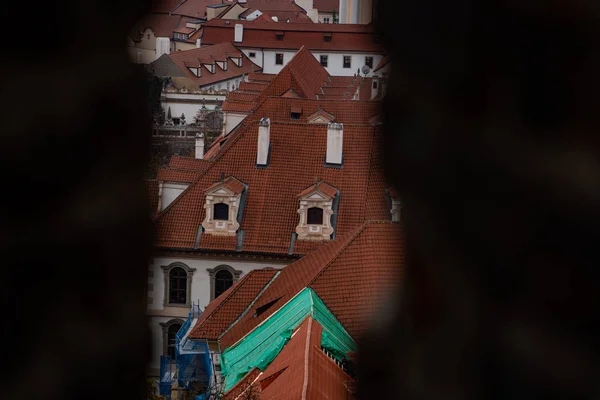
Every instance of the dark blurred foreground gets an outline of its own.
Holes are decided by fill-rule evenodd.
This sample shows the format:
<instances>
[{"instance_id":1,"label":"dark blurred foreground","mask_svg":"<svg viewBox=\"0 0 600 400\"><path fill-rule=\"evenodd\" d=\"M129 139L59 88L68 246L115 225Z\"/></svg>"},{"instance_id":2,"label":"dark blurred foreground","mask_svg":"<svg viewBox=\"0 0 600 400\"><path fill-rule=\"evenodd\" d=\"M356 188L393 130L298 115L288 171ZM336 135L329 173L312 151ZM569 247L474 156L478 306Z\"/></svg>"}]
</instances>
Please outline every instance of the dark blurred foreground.
<instances>
[{"instance_id":1,"label":"dark blurred foreground","mask_svg":"<svg viewBox=\"0 0 600 400\"><path fill-rule=\"evenodd\" d=\"M385 102L387 169L403 196L408 265L405 286L361 352L361 391L363 399L464 399L599 398L599 280L600 204L599 3L595 1L400 1L379 1L379 27L393 59L394 77ZM10 39L2 61L5 139L0 149L3 180L1 240L4 356L0 399L141 399L150 343L145 315L147 260L152 240L142 180L149 147L146 82L140 71L128 63L124 38L129 28L148 7L138 0L127 3L48 3L36 12L43 17L37 28L52 38L47 46L38 46L35 52ZM16 15L16 5L9 5L7 15Z\"/></svg>"}]
</instances>

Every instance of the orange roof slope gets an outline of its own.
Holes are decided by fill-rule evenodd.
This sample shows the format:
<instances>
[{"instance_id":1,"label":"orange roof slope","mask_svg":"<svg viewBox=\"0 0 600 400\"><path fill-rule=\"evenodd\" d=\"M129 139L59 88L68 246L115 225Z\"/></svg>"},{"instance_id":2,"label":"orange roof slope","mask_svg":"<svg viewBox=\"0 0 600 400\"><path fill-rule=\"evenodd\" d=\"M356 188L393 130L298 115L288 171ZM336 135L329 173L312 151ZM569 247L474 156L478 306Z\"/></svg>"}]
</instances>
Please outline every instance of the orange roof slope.
<instances>
[{"instance_id":1,"label":"orange roof slope","mask_svg":"<svg viewBox=\"0 0 600 400\"><path fill-rule=\"evenodd\" d=\"M164 55L152 64L160 62L163 57L167 57L184 73L186 77L199 86L203 86L244 75L261 69L253 63L231 43L222 43L218 45L196 48L189 50L176 52ZM228 57L242 57L242 65L238 66ZM188 67L196 68L201 66L201 76L196 76ZM215 65L215 73L212 73L200 64ZM227 69L225 70L217 64L221 61L227 61Z\"/></svg>"},{"instance_id":2,"label":"orange roof slope","mask_svg":"<svg viewBox=\"0 0 600 400\"><path fill-rule=\"evenodd\" d=\"M269 96L280 96L288 90L293 89L300 97L316 99L318 94L322 94L321 87L330 81L330 76L326 70L316 59L304 45L293 57L262 92L259 101Z\"/></svg>"},{"instance_id":3,"label":"orange roof slope","mask_svg":"<svg viewBox=\"0 0 600 400\"><path fill-rule=\"evenodd\" d=\"M354 339L360 338L362 331L374 309L382 303L388 289L399 283L401 268L403 264L402 240L398 225L390 222L372 222L364 224L348 234L331 242L282 269L280 274L255 302L253 309L276 300L272 306L256 318L252 317L253 313L249 313L231 328L221 339L221 344L225 347L231 346L276 311L300 291L306 287L311 287Z\"/></svg>"},{"instance_id":4,"label":"orange roof slope","mask_svg":"<svg viewBox=\"0 0 600 400\"><path fill-rule=\"evenodd\" d=\"M339 400L354 399L353 395L346 388L347 384L355 381L341 369L334 361L324 354L320 347L322 332L322 327L318 322L308 316L296 330L290 340L254 384L252 389L254 393L260 392L260 400L291 400L295 399L318 400L322 399ZM252 370L244 382L248 383L256 378L256 371Z\"/></svg>"},{"instance_id":5,"label":"orange roof slope","mask_svg":"<svg viewBox=\"0 0 600 400\"><path fill-rule=\"evenodd\" d=\"M374 27L369 25L343 24L322 24L290 22L286 23L270 23L257 20L251 21L237 21L233 22L229 20L214 19L202 25L204 31L202 39L204 44L215 44L234 41L234 24L242 24L244 28L242 42L235 44L241 47L276 49L299 49L303 46L310 50L343 51L382 52L384 47L375 42ZM280 30L285 33L282 40L277 40L276 35ZM331 41L324 41L324 34L331 34ZM282 20L275 12L268 12L272 16L277 16Z\"/></svg>"},{"instance_id":6,"label":"orange roof slope","mask_svg":"<svg viewBox=\"0 0 600 400\"><path fill-rule=\"evenodd\" d=\"M210 303L201 315L199 321L190 333L190 338L199 339L217 339L238 318L276 274L278 270L272 269L258 269L251 271L219 297Z\"/></svg>"},{"instance_id":7,"label":"orange roof slope","mask_svg":"<svg viewBox=\"0 0 600 400\"><path fill-rule=\"evenodd\" d=\"M200 172L206 169L210 166L210 161L202 159L198 159L189 157L184 157L177 155L173 155L170 160L169 167L171 168L192 170Z\"/></svg>"},{"instance_id":8,"label":"orange roof slope","mask_svg":"<svg viewBox=\"0 0 600 400\"><path fill-rule=\"evenodd\" d=\"M157 221L155 245L160 248L240 251L286 255L290 252L292 237L298 222L298 202L296 195L315 182L316 177L340 190L341 199L337 215L336 236L342 236L362 224L372 212L378 214L377 219L385 219L389 217L385 196L385 181L378 160L373 159L373 153L379 133L376 127L368 125L344 125L344 168L327 168L324 164L327 141L327 126L296 123L272 122L270 127L271 149L269 167L256 169L256 149L258 137L258 121L254 121L241 129L228 139L210 166L197 181L193 184L162 212ZM205 216L204 202L204 190L220 180L221 174L232 176L248 185L248 189L240 229L243 233L238 244L238 237L219 237L203 233L197 242L198 230ZM319 246L320 242L304 241L295 241L291 254L305 254Z\"/></svg>"},{"instance_id":9,"label":"orange roof slope","mask_svg":"<svg viewBox=\"0 0 600 400\"><path fill-rule=\"evenodd\" d=\"M219 4L223 1L219 0L185 0L170 13L176 15L182 15L187 17L196 18L206 18L206 6L211 5Z\"/></svg>"}]
</instances>

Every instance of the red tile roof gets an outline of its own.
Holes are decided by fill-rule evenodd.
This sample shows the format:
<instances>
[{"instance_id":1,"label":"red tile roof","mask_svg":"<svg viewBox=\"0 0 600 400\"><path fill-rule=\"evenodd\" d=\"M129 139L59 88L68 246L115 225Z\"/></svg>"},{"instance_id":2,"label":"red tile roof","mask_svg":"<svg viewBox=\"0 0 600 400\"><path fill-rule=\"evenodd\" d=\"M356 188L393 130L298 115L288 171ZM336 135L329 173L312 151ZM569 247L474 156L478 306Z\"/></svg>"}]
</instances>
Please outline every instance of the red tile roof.
<instances>
[{"instance_id":1,"label":"red tile roof","mask_svg":"<svg viewBox=\"0 0 600 400\"><path fill-rule=\"evenodd\" d=\"M255 72L248 75L248 79L251 81L258 81L271 82L276 76L276 74L272 74L262 73Z\"/></svg>"},{"instance_id":2,"label":"red tile roof","mask_svg":"<svg viewBox=\"0 0 600 400\"><path fill-rule=\"evenodd\" d=\"M260 376L255 371L251 371L243 380L245 387L258 377L258 381L253 385L253 393L260 392L260 400L280 400L295 399L318 400L324 399L337 400L353 400L354 396L346 388L349 383L354 383L353 379L347 374L331 359L321 351L320 344L323 330L320 324L311 317L307 317L297 329L290 340L277 356ZM233 392L234 387L226 396Z\"/></svg>"},{"instance_id":3,"label":"red tile roof","mask_svg":"<svg viewBox=\"0 0 600 400\"><path fill-rule=\"evenodd\" d=\"M196 238L199 227L204 218L204 190L219 180L222 172L225 176L233 176L248 185L245 209L240 228L244 233L241 251L278 254L287 254L290 250L291 239L298 221L296 195L313 183L316 177L341 190L341 200L337 218L336 235L344 235L367 219L367 215L375 215L375 219L386 219L390 215L385 199L385 183L382 169L374 155L377 150L378 130L369 125L344 125L344 168L326 168L324 164L327 136L327 126L298 123L271 122L270 135L272 148L268 168L256 169L256 147L258 132L258 120L241 127L234 135L229 137L207 170L202 173L201 177L164 210L157 220L155 245L160 248L215 249L236 251L236 237L224 238L206 234L201 236L196 248ZM321 244L315 242L295 241L292 254L305 254Z\"/></svg>"},{"instance_id":4,"label":"red tile roof","mask_svg":"<svg viewBox=\"0 0 600 400\"><path fill-rule=\"evenodd\" d=\"M199 86L205 86L217 82L242 76L257 70L261 69L253 63L231 43L222 43L218 45L196 48L190 50L174 52L174 53L162 55L158 60L152 63L152 65L158 65L165 62L172 61L187 78ZM197 77L188 67L201 67L201 77ZM242 66L238 67L229 57L242 57ZM209 72L202 64L212 65L215 64L215 73ZM223 70L215 61L227 61L227 70Z\"/></svg>"},{"instance_id":5,"label":"red tile roof","mask_svg":"<svg viewBox=\"0 0 600 400\"><path fill-rule=\"evenodd\" d=\"M201 315L199 320L190 333L190 338L203 339L216 339L225 332L230 325L242 314L257 296L272 279L278 271L274 269L257 269L251 271L219 297L210 303Z\"/></svg>"},{"instance_id":6,"label":"red tile roof","mask_svg":"<svg viewBox=\"0 0 600 400\"><path fill-rule=\"evenodd\" d=\"M209 5L219 4L223 1L219 0L185 0L177 7L170 14L177 15L181 15L193 18L206 18L206 7Z\"/></svg>"},{"instance_id":7,"label":"red tile roof","mask_svg":"<svg viewBox=\"0 0 600 400\"><path fill-rule=\"evenodd\" d=\"M389 57L385 56L380 60L380 61L374 70L375 72L381 69L387 65L390 62Z\"/></svg>"},{"instance_id":8,"label":"red tile roof","mask_svg":"<svg viewBox=\"0 0 600 400\"><path fill-rule=\"evenodd\" d=\"M179 4L180 4L181 0L156 0L152 1L152 6L150 11L153 13L168 13L175 9Z\"/></svg>"},{"instance_id":9,"label":"red tile roof","mask_svg":"<svg viewBox=\"0 0 600 400\"><path fill-rule=\"evenodd\" d=\"M206 192L220 186L224 186L235 194L239 194L245 189L245 185L234 177L229 177L223 181L219 181L208 187L205 191Z\"/></svg>"},{"instance_id":10,"label":"red tile roof","mask_svg":"<svg viewBox=\"0 0 600 400\"><path fill-rule=\"evenodd\" d=\"M166 168L159 168L157 175L157 181L168 182L186 183L190 184L197 180L200 175L200 172L191 170L184 169Z\"/></svg>"},{"instance_id":11,"label":"red tile roof","mask_svg":"<svg viewBox=\"0 0 600 400\"><path fill-rule=\"evenodd\" d=\"M338 192L338 190L324 182L321 181L321 182L314 184L310 186L300 193L297 197L300 197L305 196L311 193L316 190L321 192L330 197L334 197Z\"/></svg>"},{"instance_id":12,"label":"red tile roof","mask_svg":"<svg viewBox=\"0 0 600 400\"><path fill-rule=\"evenodd\" d=\"M313 3L313 7L319 11L320 12L324 12L339 11L339 0L314 0Z\"/></svg>"},{"instance_id":13,"label":"red tile roof","mask_svg":"<svg viewBox=\"0 0 600 400\"><path fill-rule=\"evenodd\" d=\"M156 37L173 37L173 32L179 25L181 21L181 16L172 16L168 14L160 14L152 13L144 16L134 27L130 35L133 40L138 40L146 29L150 28Z\"/></svg>"},{"instance_id":14,"label":"red tile roof","mask_svg":"<svg viewBox=\"0 0 600 400\"><path fill-rule=\"evenodd\" d=\"M247 82L245 81L240 83L239 89L243 91L249 91L260 92L265 89L268 84L268 82L260 82L262 81L254 82Z\"/></svg>"},{"instance_id":15,"label":"red tile roof","mask_svg":"<svg viewBox=\"0 0 600 400\"><path fill-rule=\"evenodd\" d=\"M249 102L230 101L223 102L222 112L245 113L250 113L255 107L255 103Z\"/></svg>"},{"instance_id":16,"label":"red tile roof","mask_svg":"<svg viewBox=\"0 0 600 400\"><path fill-rule=\"evenodd\" d=\"M210 166L210 161L188 157L184 157L176 155L173 155L170 160L169 164L169 168L184 169L193 170L198 172L202 171L206 169Z\"/></svg>"},{"instance_id":17,"label":"red tile roof","mask_svg":"<svg viewBox=\"0 0 600 400\"><path fill-rule=\"evenodd\" d=\"M234 26L241 23L244 27L242 42L235 44L239 47L246 47L276 49L299 49L303 46L310 50L359 51L366 52L382 52L384 47L374 42L374 31L372 26L366 25L340 24L321 24L299 23L292 22L275 24L261 21L237 21L233 22L229 20L214 19L204 24L202 42L208 44L216 44L224 42L232 42L234 38ZM285 31L284 40L276 40L276 31ZM332 34L330 42L324 41L324 34ZM272 12L268 13L272 16L276 15Z\"/></svg>"},{"instance_id":18,"label":"red tile roof","mask_svg":"<svg viewBox=\"0 0 600 400\"><path fill-rule=\"evenodd\" d=\"M401 269L403 265L403 241L398 224L387 221L370 221L360 226L349 233L325 245L282 269L279 275L254 303L255 308L276 300L272 307L256 318L245 315L221 339L222 347L228 347L232 345L271 315L305 287L311 287L355 340L359 339L373 312L384 303L384 297L391 288L399 284Z\"/></svg>"}]
</instances>

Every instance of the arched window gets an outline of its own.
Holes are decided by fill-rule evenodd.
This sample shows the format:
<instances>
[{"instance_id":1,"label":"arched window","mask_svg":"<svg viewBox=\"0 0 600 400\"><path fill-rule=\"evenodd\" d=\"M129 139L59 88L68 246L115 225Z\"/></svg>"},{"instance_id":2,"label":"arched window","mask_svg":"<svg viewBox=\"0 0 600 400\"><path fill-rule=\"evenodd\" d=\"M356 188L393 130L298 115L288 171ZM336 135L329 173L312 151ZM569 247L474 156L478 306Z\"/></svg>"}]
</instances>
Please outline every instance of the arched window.
<instances>
[{"instance_id":1,"label":"arched window","mask_svg":"<svg viewBox=\"0 0 600 400\"><path fill-rule=\"evenodd\" d=\"M176 267L171 269L169 273L169 302L176 304L186 304L187 300L187 274L184 268Z\"/></svg>"},{"instance_id":2,"label":"arched window","mask_svg":"<svg viewBox=\"0 0 600 400\"><path fill-rule=\"evenodd\" d=\"M176 336L177 333L180 329L182 325L177 323L176 324L172 324L168 327L167 334L167 354L171 356L173 361L175 359Z\"/></svg>"},{"instance_id":3,"label":"arched window","mask_svg":"<svg viewBox=\"0 0 600 400\"><path fill-rule=\"evenodd\" d=\"M233 275L228 271L223 269L218 271L215 275L215 291L214 298L218 297L233 285Z\"/></svg>"},{"instance_id":4,"label":"arched window","mask_svg":"<svg viewBox=\"0 0 600 400\"><path fill-rule=\"evenodd\" d=\"M319 207L312 207L307 210L307 224L312 225L322 225L323 223L323 209Z\"/></svg>"},{"instance_id":5,"label":"arched window","mask_svg":"<svg viewBox=\"0 0 600 400\"><path fill-rule=\"evenodd\" d=\"M214 204L214 220L228 220L229 218L229 207L227 204L223 203L218 203Z\"/></svg>"}]
</instances>

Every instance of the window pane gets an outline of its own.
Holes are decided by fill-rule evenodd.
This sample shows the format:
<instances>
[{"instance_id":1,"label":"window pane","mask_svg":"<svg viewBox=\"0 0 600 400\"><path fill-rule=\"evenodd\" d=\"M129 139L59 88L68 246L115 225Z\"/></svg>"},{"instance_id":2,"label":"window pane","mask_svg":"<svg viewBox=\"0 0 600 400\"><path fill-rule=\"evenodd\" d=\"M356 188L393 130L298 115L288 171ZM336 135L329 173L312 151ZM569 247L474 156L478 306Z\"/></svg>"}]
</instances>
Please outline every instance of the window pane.
<instances>
[{"instance_id":1,"label":"window pane","mask_svg":"<svg viewBox=\"0 0 600 400\"><path fill-rule=\"evenodd\" d=\"M187 298L186 294L187 290L187 274L182 268L176 267L171 270L169 274L169 302L177 304L187 304Z\"/></svg>"},{"instance_id":2,"label":"window pane","mask_svg":"<svg viewBox=\"0 0 600 400\"><path fill-rule=\"evenodd\" d=\"M225 270L221 270L216 273L215 278L215 298L219 297L223 293L233 285L233 276L229 271Z\"/></svg>"},{"instance_id":3,"label":"window pane","mask_svg":"<svg viewBox=\"0 0 600 400\"><path fill-rule=\"evenodd\" d=\"M323 221L323 208L313 207L308 209L307 218L307 224L322 225Z\"/></svg>"},{"instance_id":4,"label":"window pane","mask_svg":"<svg viewBox=\"0 0 600 400\"><path fill-rule=\"evenodd\" d=\"M176 335L179 330L182 326L179 324L173 324L168 328L167 335L167 353L171 356L174 361L176 356L175 353L176 339Z\"/></svg>"},{"instance_id":5,"label":"window pane","mask_svg":"<svg viewBox=\"0 0 600 400\"><path fill-rule=\"evenodd\" d=\"M346 68L350 68L351 66L351 57L349 56L344 56L343 61L343 67Z\"/></svg>"},{"instance_id":6,"label":"window pane","mask_svg":"<svg viewBox=\"0 0 600 400\"><path fill-rule=\"evenodd\" d=\"M278 65L282 65L283 63L283 54L281 53L276 53L276 58L275 63Z\"/></svg>"},{"instance_id":7,"label":"window pane","mask_svg":"<svg viewBox=\"0 0 600 400\"><path fill-rule=\"evenodd\" d=\"M226 204L222 203L218 203L214 205L214 220L228 220L229 218L229 206Z\"/></svg>"},{"instance_id":8,"label":"window pane","mask_svg":"<svg viewBox=\"0 0 600 400\"><path fill-rule=\"evenodd\" d=\"M365 64L371 68L373 68L373 57L366 57L365 60Z\"/></svg>"}]
</instances>

